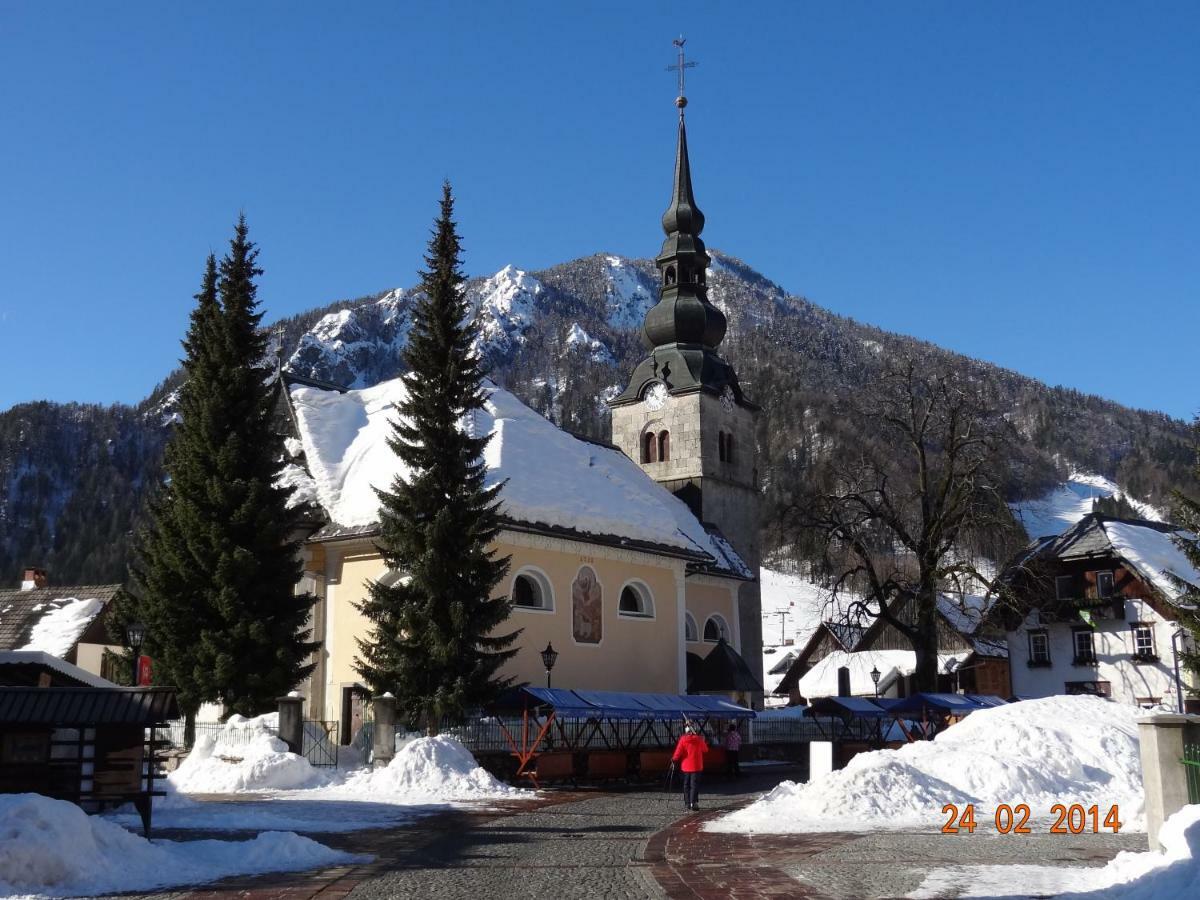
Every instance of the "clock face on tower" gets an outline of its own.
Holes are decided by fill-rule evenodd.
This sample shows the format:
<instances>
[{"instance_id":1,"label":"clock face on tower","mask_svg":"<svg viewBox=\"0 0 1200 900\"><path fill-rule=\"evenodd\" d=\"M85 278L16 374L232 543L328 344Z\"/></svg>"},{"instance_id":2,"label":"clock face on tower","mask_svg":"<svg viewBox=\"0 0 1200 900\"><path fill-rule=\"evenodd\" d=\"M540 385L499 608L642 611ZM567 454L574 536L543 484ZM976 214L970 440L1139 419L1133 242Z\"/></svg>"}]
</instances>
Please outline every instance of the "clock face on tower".
<instances>
[{"instance_id":1,"label":"clock face on tower","mask_svg":"<svg viewBox=\"0 0 1200 900\"><path fill-rule=\"evenodd\" d=\"M720 395L720 400L726 412L732 412L735 405L735 396L731 387L726 384Z\"/></svg>"},{"instance_id":2,"label":"clock face on tower","mask_svg":"<svg viewBox=\"0 0 1200 900\"><path fill-rule=\"evenodd\" d=\"M644 397L647 406L652 410L660 410L665 404L669 395L666 385L662 382L654 382L646 391Z\"/></svg>"}]
</instances>

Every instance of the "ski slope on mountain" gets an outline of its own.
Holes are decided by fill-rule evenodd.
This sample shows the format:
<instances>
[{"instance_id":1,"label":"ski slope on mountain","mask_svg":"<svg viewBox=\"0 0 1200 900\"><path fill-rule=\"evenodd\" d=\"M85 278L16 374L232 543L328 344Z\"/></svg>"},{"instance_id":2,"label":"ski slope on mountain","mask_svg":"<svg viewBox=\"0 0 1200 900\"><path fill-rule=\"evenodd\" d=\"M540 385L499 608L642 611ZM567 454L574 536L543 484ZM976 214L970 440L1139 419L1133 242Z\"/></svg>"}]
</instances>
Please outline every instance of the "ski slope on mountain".
<instances>
[{"instance_id":1,"label":"ski slope on mountain","mask_svg":"<svg viewBox=\"0 0 1200 900\"><path fill-rule=\"evenodd\" d=\"M1034 538L1058 534L1093 511L1093 501L1103 498L1124 498L1137 510L1140 517L1154 521L1163 521L1163 515L1156 507L1131 497L1116 483L1102 476L1075 471L1062 483L1040 498L1009 504L1015 518L1025 529L1030 538Z\"/></svg>"}]
</instances>

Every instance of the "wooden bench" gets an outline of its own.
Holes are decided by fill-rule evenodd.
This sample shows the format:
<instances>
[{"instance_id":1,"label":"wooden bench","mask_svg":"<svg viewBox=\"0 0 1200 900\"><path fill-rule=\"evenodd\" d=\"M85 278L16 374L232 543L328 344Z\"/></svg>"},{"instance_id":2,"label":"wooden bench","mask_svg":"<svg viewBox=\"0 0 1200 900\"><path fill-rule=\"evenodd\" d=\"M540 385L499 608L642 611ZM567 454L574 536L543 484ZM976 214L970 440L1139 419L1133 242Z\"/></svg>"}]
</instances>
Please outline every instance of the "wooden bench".
<instances>
[{"instance_id":1,"label":"wooden bench","mask_svg":"<svg viewBox=\"0 0 1200 900\"><path fill-rule=\"evenodd\" d=\"M575 770L574 753L567 751L553 751L540 754L536 757L533 773L528 773L536 786L542 782L565 781L575 781Z\"/></svg>"},{"instance_id":2,"label":"wooden bench","mask_svg":"<svg viewBox=\"0 0 1200 900\"><path fill-rule=\"evenodd\" d=\"M727 754L725 748L716 746L710 746L709 752L704 755L704 768L705 772L716 774L724 774L727 767Z\"/></svg>"},{"instance_id":3,"label":"wooden bench","mask_svg":"<svg viewBox=\"0 0 1200 900\"><path fill-rule=\"evenodd\" d=\"M628 773L628 754L624 751L593 750L587 753L586 777L590 780L603 780L626 777Z\"/></svg>"},{"instance_id":4,"label":"wooden bench","mask_svg":"<svg viewBox=\"0 0 1200 900\"><path fill-rule=\"evenodd\" d=\"M639 753L639 776L644 779L660 777L668 770L673 752L669 750L644 750Z\"/></svg>"}]
</instances>

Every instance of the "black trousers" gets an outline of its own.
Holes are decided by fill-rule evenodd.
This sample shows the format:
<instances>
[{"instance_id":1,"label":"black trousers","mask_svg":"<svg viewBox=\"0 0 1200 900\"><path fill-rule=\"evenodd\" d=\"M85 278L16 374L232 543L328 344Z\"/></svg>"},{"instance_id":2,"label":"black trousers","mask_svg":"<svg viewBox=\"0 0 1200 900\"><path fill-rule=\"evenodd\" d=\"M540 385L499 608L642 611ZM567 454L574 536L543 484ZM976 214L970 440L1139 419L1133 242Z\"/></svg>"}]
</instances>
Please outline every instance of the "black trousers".
<instances>
[{"instance_id":1,"label":"black trousers","mask_svg":"<svg viewBox=\"0 0 1200 900\"><path fill-rule=\"evenodd\" d=\"M730 750L726 749L727 767L727 774L734 776L740 775L740 750Z\"/></svg>"},{"instance_id":2,"label":"black trousers","mask_svg":"<svg viewBox=\"0 0 1200 900\"><path fill-rule=\"evenodd\" d=\"M697 805L701 772L683 772L683 788L685 804L690 807Z\"/></svg>"}]
</instances>

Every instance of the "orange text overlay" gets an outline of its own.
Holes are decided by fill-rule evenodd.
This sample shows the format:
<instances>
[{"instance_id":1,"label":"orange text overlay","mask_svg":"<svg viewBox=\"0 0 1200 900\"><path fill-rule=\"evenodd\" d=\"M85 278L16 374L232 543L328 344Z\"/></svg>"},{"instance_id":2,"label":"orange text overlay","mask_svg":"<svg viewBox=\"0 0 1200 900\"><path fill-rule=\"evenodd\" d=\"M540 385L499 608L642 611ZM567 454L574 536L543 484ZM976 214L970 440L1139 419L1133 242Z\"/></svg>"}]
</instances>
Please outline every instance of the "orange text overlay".
<instances>
[{"instance_id":1,"label":"orange text overlay","mask_svg":"<svg viewBox=\"0 0 1200 900\"><path fill-rule=\"evenodd\" d=\"M1056 820L1049 827L1050 834L1073 834L1109 832L1118 833L1121 827L1118 805L1113 805L1104 811L1096 805L1086 806L1079 804L1054 804L1050 810L1051 817ZM1029 834L1032 830L1028 823L1032 812L1027 804L1020 803L1015 805L1001 804L996 807L993 816L994 829L1001 834ZM940 831L945 834L973 833L978 826L975 804L968 804L960 808L957 804L946 804L941 812L948 817Z\"/></svg>"}]
</instances>

